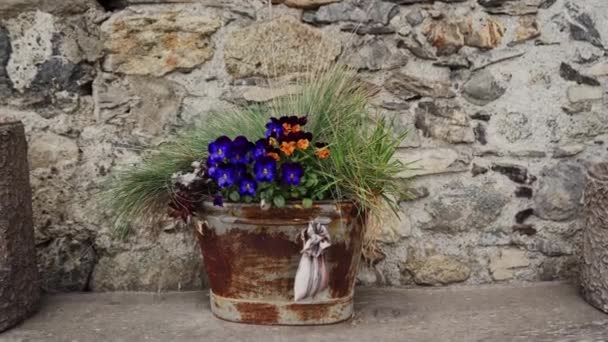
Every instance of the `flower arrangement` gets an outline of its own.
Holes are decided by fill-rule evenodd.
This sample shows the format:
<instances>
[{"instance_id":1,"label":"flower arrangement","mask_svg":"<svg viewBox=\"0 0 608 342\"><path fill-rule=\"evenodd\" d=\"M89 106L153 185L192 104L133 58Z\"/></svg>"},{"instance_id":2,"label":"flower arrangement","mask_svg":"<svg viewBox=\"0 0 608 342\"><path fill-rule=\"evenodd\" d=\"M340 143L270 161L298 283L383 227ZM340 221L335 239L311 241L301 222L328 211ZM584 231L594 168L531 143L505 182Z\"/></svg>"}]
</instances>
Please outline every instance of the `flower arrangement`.
<instances>
[{"instance_id":1,"label":"flower arrangement","mask_svg":"<svg viewBox=\"0 0 608 342\"><path fill-rule=\"evenodd\" d=\"M169 215L187 221L201 210L203 202L208 201L218 205L229 203L258 203L264 207L281 207L289 203L309 207L321 200L356 202L357 206L373 216L386 208L387 203L396 210L397 200L407 196L407 184L397 176L408 168L393 157L406 134L397 131L391 122L371 116L369 101L371 91L350 68L335 66L303 81L298 94L278 99L265 106L258 105L214 115L175 138L172 142L152 150L140 164L117 173L104 195L112 219L122 236L126 236L134 227L133 223L157 220L169 209ZM373 227L368 227L369 236L374 236ZM293 113L300 116L284 116Z\"/></svg>"},{"instance_id":2,"label":"flower arrangement","mask_svg":"<svg viewBox=\"0 0 608 342\"><path fill-rule=\"evenodd\" d=\"M226 197L232 202L259 202L280 207L285 205L286 200L301 200L303 207L311 207L314 199L321 200L326 198L326 190L319 186L325 178L317 172L317 165L330 156L330 149L326 143L319 142L313 143L313 134L303 130L308 118L304 116L285 116L271 119L266 125L265 136L253 142L244 136L238 136L232 140L226 136L222 136L209 143L205 175L218 188L214 198L214 204L221 206Z\"/></svg>"}]
</instances>

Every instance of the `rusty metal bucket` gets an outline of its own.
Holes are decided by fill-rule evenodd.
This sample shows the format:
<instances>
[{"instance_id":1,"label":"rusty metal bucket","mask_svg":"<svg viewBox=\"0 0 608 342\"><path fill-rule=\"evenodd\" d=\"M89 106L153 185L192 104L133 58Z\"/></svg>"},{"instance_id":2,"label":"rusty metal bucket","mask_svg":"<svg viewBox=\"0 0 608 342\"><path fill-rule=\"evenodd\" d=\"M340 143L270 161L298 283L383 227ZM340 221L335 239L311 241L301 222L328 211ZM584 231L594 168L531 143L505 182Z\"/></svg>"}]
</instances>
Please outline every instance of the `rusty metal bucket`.
<instances>
[{"instance_id":1,"label":"rusty metal bucket","mask_svg":"<svg viewBox=\"0 0 608 342\"><path fill-rule=\"evenodd\" d=\"M226 204L222 207L216 207L209 203L204 204L204 216L201 220L200 230L197 234L210 284L210 298L212 312L221 319L243 323L289 325L314 325L335 323L349 319L354 314L353 301L355 279L361 252L364 217L353 203L344 202L336 203L316 203L313 208L306 209L295 205L265 210L254 204ZM326 251L326 261L329 272L329 287L311 299L295 303L293 288L302 246L299 234L309 221L318 218L329 218L329 228L332 244Z\"/></svg>"}]
</instances>

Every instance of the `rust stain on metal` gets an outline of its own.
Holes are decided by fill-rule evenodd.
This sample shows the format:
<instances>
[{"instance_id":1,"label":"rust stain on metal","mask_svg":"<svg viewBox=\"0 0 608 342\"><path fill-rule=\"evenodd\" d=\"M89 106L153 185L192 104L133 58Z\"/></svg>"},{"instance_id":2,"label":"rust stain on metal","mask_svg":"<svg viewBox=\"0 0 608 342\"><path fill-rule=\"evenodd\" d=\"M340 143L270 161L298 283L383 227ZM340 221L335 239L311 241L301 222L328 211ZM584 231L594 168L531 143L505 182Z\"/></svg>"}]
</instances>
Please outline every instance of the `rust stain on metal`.
<instances>
[{"instance_id":1,"label":"rust stain on metal","mask_svg":"<svg viewBox=\"0 0 608 342\"><path fill-rule=\"evenodd\" d=\"M236 303L235 306L240 314L242 320L246 322L254 322L262 324L276 324L279 317L279 313L277 307L271 304L251 303Z\"/></svg>"},{"instance_id":2,"label":"rust stain on metal","mask_svg":"<svg viewBox=\"0 0 608 342\"><path fill-rule=\"evenodd\" d=\"M329 315L331 306L336 305L333 303L316 303L312 304L293 304L286 306L286 309L294 313L302 322L321 321L330 319Z\"/></svg>"},{"instance_id":3,"label":"rust stain on metal","mask_svg":"<svg viewBox=\"0 0 608 342\"><path fill-rule=\"evenodd\" d=\"M196 233L203 253L205 266L213 295L221 296L226 303L234 303L225 307L213 297L212 301L214 313L221 318L251 323L268 324L325 324L346 319L352 311L352 295L362 243L364 220L353 203L342 203L338 205L326 204L309 209L296 208L261 210L257 205L228 205L224 208L209 208L205 211L206 219L202 227L202 234ZM327 264L330 269L329 290L314 303L293 303L293 285L302 246L298 234L310 220L319 216L331 217L332 244L327 251ZM241 317L234 317L234 310L238 311ZM290 224L276 224L282 220Z\"/></svg>"}]
</instances>

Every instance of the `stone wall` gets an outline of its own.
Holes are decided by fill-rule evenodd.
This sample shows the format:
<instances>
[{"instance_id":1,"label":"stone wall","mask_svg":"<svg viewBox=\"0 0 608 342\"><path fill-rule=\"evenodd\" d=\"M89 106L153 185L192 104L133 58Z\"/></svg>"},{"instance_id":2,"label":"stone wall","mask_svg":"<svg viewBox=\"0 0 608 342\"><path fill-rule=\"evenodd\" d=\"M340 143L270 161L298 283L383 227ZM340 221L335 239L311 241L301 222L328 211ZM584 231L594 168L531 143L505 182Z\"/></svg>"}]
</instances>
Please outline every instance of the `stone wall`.
<instances>
[{"instance_id":1,"label":"stone wall","mask_svg":"<svg viewBox=\"0 0 608 342\"><path fill-rule=\"evenodd\" d=\"M576 271L581 225L581 200L585 169L592 162L607 158L608 118L604 110L608 70L608 4L603 0L278 0L271 6L260 0L102 0L5 0L0 3L0 118L13 117L24 121L27 128L39 263L46 291L191 289L201 287L200 258L189 229L165 221L158 234L143 227L125 242L113 237L107 224L99 214L97 194L112 171L138 162L142 147L163 144L173 133L218 110L259 102L299 90L289 81L325 62L341 61L359 69L362 78L379 89L373 100L373 110L411 130L397 156L407 162L415 161L416 169L402 174L411 178L413 198L401 202L401 221L388 217L383 224L384 260L361 270L360 283L382 285L432 285L547 280L571 277Z\"/></svg>"}]
</instances>

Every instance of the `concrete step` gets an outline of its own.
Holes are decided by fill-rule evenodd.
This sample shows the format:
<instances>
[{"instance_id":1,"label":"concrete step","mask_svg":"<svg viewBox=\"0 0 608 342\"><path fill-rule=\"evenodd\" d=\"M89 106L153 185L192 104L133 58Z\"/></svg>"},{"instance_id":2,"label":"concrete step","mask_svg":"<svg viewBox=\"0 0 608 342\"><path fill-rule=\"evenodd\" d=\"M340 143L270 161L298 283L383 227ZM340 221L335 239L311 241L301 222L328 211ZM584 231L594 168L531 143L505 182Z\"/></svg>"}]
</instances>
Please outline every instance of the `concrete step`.
<instances>
[{"instance_id":1,"label":"concrete step","mask_svg":"<svg viewBox=\"0 0 608 342\"><path fill-rule=\"evenodd\" d=\"M145 293L77 293L48 296L44 298L40 311L22 325L0 335L0 341L243 341L435 341L608 341L608 316L590 306L579 296L575 287L567 283L549 282L543 283L403 289L375 288L358 288L356 296L357 314L351 321L335 325L318 327L279 327L246 325L226 322L214 318L209 310L208 295L204 292L190 292L157 294Z\"/></svg>"}]
</instances>

